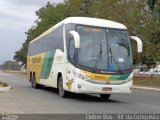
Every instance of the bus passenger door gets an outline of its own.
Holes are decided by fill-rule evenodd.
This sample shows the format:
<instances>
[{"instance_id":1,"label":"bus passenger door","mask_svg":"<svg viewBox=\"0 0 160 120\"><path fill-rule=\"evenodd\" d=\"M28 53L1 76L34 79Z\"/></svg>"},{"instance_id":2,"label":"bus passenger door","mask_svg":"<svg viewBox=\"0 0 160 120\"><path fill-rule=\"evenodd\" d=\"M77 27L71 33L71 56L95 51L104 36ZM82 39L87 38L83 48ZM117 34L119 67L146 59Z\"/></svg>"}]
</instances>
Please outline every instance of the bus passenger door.
<instances>
[{"instance_id":1,"label":"bus passenger door","mask_svg":"<svg viewBox=\"0 0 160 120\"><path fill-rule=\"evenodd\" d=\"M68 57L68 61L69 60L67 64L66 65L66 72L67 76L66 74L67 78L67 82L66 80L67 84L66 82L67 86L67 89L70 91L74 92L74 82L75 84L74 78L75 64L75 57L76 59L75 54L75 47L74 40L72 37L69 41Z\"/></svg>"}]
</instances>

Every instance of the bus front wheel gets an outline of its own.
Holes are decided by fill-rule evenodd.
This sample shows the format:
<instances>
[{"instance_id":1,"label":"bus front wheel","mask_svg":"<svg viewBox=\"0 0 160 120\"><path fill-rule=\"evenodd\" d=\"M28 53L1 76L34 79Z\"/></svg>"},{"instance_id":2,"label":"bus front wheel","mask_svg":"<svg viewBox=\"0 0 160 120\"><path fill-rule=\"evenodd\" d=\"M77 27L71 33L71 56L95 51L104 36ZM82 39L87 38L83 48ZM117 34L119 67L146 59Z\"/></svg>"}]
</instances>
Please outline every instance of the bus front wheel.
<instances>
[{"instance_id":1,"label":"bus front wheel","mask_svg":"<svg viewBox=\"0 0 160 120\"><path fill-rule=\"evenodd\" d=\"M64 78L60 77L58 82L58 86L59 92L60 97L65 98L67 97L67 92L68 91L64 90L63 85L63 79Z\"/></svg>"},{"instance_id":2,"label":"bus front wheel","mask_svg":"<svg viewBox=\"0 0 160 120\"><path fill-rule=\"evenodd\" d=\"M100 97L104 100L108 100L110 98L111 94L100 94Z\"/></svg>"}]
</instances>

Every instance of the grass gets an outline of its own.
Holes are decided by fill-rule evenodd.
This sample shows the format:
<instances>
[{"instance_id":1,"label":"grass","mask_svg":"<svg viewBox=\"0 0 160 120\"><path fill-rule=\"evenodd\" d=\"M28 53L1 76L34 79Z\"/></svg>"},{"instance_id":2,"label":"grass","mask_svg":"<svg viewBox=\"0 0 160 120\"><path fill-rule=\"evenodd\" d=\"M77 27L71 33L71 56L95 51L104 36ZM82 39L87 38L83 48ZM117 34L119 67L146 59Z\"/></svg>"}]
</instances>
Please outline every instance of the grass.
<instances>
[{"instance_id":1,"label":"grass","mask_svg":"<svg viewBox=\"0 0 160 120\"><path fill-rule=\"evenodd\" d=\"M133 84L139 86L151 87L160 88L160 77L152 76L154 77L148 76L135 76L133 79Z\"/></svg>"},{"instance_id":2,"label":"grass","mask_svg":"<svg viewBox=\"0 0 160 120\"><path fill-rule=\"evenodd\" d=\"M0 87L7 87L8 85L7 84L0 81Z\"/></svg>"}]
</instances>

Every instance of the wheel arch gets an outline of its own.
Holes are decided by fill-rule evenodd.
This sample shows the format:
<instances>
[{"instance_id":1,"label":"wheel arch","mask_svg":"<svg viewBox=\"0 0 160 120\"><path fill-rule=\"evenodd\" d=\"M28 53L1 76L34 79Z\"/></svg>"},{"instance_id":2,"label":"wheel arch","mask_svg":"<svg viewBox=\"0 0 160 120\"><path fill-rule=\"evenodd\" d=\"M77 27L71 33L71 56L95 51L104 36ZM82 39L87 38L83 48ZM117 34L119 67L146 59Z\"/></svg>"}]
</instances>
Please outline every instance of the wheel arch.
<instances>
[{"instance_id":1,"label":"wheel arch","mask_svg":"<svg viewBox=\"0 0 160 120\"><path fill-rule=\"evenodd\" d=\"M30 71L30 74L29 79L31 83L31 81L33 72L32 74L32 71Z\"/></svg>"},{"instance_id":2,"label":"wheel arch","mask_svg":"<svg viewBox=\"0 0 160 120\"><path fill-rule=\"evenodd\" d=\"M63 70L59 70L58 72L57 70L57 89L58 87L59 78L62 77L62 78L64 82L65 77L63 76L65 75Z\"/></svg>"},{"instance_id":3,"label":"wheel arch","mask_svg":"<svg viewBox=\"0 0 160 120\"><path fill-rule=\"evenodd\" d=\"M58 85L60 77L62 77L62 73L60 72L58 72L57 77L57 87L58 89Z\"/></svg>"}]
</instances>

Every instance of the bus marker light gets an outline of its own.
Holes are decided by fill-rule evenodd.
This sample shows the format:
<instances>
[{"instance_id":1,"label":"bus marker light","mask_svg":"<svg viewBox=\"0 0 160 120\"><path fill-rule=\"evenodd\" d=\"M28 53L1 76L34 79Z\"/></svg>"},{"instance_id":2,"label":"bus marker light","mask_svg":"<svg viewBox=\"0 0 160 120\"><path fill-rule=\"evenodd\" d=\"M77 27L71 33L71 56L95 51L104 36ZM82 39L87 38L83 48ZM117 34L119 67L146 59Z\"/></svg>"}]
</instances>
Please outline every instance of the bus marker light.
<instances>
[{"instance_id":1,"label":"bus marker light","mask_svg":"<svg viewBox=\"0 0 160 120\"><path fill-rule=\"evenodd\" d=\"M103 90L104 91L112 91L112 88L108 87L104 87Z\"/></svg>"}]
</instances>

